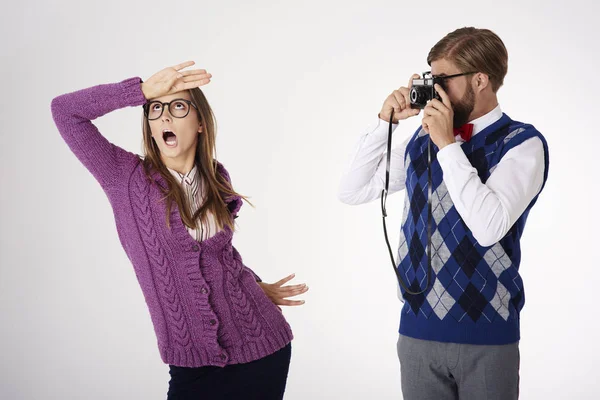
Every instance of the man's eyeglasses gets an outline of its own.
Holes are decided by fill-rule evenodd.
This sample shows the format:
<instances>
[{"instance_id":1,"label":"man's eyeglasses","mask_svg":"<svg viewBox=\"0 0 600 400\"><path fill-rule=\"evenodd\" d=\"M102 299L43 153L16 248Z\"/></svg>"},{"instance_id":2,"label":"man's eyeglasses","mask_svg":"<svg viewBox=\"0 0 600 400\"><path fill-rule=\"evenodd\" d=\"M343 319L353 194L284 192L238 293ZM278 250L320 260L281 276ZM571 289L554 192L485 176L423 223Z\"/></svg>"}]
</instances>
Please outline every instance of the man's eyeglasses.
<instances>
[{"instance_id":1,"label":"man's eyeglasses","mask_svg":"<svg viewBox=\"0 0 600 400\"><path fill-rule=\"evenodd\" d=\"M473 71L455 74L449 75L434 75L430 72L432 71L428 71L423 73L423 76L429 75L429 76L437 81L443 81L457 77L462 76L473 74L477 73L477 71Z\"/></svg>"},{"instance_id":2,"label":"man's eyeglasses","mask_svg":"<svg viewBox=\"0 0 600 400\"><path fill-rule=\"evenodd\" d=\"M155 120L161 117L164 111L166 105L167 109L168 108L170 115L176 118L185 118L189 113L192 106L197 110L197 106L190 101L185 99L175 99L170 102L151 101L143 106L145 116L149 120Z\"/></svg>"}]
</instances>

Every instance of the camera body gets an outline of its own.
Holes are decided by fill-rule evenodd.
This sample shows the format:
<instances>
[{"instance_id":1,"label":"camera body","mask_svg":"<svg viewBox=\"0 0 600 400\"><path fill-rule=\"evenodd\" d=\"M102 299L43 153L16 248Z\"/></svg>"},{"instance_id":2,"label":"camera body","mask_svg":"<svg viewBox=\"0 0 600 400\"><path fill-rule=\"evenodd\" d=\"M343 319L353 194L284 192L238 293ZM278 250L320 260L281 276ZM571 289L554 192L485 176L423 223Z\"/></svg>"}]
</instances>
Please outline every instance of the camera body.
<instances>
[{"instance_id":1,"label":"camera body","mask_svg":"<svg viewBox=\"0 0 600 400\"><path fill-rule=\"evenodd\" d=\"M411 108L422 109L427 105L427 102L433 99L437 99L441 101L441 98L434 88L435 83L439 84L443 87L443 79L435 77L433 77L429 74L424 74L423 79L413 79L411 89L409 95Z\"/></svg>"}]
</instances>

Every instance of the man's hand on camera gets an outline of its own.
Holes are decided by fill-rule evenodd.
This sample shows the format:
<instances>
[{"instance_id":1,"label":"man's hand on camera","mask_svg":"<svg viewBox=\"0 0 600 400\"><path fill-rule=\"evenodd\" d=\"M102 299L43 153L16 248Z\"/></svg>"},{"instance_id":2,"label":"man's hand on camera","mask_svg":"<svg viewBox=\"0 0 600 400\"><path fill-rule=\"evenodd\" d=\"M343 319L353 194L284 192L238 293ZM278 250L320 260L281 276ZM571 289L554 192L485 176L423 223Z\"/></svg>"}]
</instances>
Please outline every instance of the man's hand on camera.
<instances>
[{"instance_id":1,"label":"man's hand on camera","mask_svg":"<svg viewBox=\"0 0 600 400\"><path fill-rule=\"evenodd\" d=\"M414 109L410 107L410 99L409 95L412 84L412 80L420 78L418 74L414 74L409 81L408 87L400 87L398 90L394 90L386 99L379 114L379 118L388 122L393 118L393 123L397 123L401 120L407 119L407 118L418 115L421 109Z\"/></svg>"},{"instance_id":2,"label":"man's hand on camera","mask_svg":"<svg viewBox=\"0 0 600 400\"><path fill-rule=\"evenodd\" d=\"M455 138L453 128L453 123L454 115L451 103L447 94L439 84L435 84L434 88L438 93L442 101L436 99L430 100L424 110L424 116L422 122L422 127L430 136L432 141L440 150L444 147L455 142Z\"/></svg>"}]
</instances>

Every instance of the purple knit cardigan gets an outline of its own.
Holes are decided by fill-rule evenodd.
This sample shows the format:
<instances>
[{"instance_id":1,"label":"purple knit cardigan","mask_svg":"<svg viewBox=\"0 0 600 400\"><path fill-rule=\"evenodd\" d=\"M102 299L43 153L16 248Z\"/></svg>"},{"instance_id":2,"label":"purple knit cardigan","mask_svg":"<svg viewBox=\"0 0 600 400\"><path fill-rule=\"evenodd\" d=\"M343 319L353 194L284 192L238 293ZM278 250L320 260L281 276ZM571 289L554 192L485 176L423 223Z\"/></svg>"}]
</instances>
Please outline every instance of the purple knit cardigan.
<instances>
[{"instance_id":1,"label":"purple knit cardigan","mask_svg":"<svg viewBox=\"0 0 600 400\"><path fill-rule=\"evenodd\" d=\"M147 102L140 88L141 79L136 77L114 84L101 85L56 97L51 104L52 113L60 134L75 155L99 182L107 195L112 206L120 241L133 266L150 312L162 360L168 364L187 367L216 366L250 362L267 356L286 346L293 338L291 330L278 307L271 302L257 283L254 273L243 264L241 256L232 245L233 231L227 227L206 241L198 242L191 237L181 219L177 205L173 204L170 217L171 229L166 226L166 211L159 185L165 187L167 182L156 172L152 174L153 182L146 177L139 156L116 146L103 137L91 121L114 110L128 106L138 106ZM234 218L243 203L239 197L233 197L227 202ZM219 162L217 171L229 181L229 174Z\"/></svg>"}]
</instances>

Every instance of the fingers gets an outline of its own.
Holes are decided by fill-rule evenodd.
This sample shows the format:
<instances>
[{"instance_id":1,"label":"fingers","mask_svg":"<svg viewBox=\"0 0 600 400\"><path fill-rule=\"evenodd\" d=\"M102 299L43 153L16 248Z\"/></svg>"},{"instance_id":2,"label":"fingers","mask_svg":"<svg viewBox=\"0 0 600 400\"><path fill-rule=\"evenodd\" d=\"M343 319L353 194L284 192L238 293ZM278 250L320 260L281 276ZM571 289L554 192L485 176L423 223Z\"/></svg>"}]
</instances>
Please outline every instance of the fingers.
<instances>
[{"instance_id":1,"label":"fingers","mask_svg":"<svg viewBox=\"0 0 600 400\"><path fill-rule=\"evenodd\" d=\"M183 76L196 75L200 75L205 74L208 72L204 69L193 69L195 70L182 71L179 73Z\"/></svg>"},{"instance_id":2,"label":"fingers","mask_svg":"<svg viewBox=\"0 0 600 400\"><path fill-rule=\"evenodd\" d=\"M425 116L437 116L442 115L446 117L451 117L452 113L452 109L440 101L436 99L432 99L432 100L428 102L427 106L424 108L424 112Z\"/></svg>"},{"instance_id":3,"label":"fingers","mask_svg":"<svg viewBox=\"0 0 600 400\"><path fill-rule=\"evenodd\" d=\"M405 87L402 87L397 90L402 94L407 105L410 105L410 89Z\"/></svg>"},{"instance_id":4,"label":"fingers","mask_svg":"<svg viewBox=\"0 0 600 400\"><path fill-rule=\"evenodd\" d=\"M211 78L205 78L203 79L195 80L188 82L184 82L183 84L183 88L185 89L189 89L202 86L207 84L210 83Z\"/></svg>"},{"instance_id":5,"label":"fingers","mask_svg":"<svg viewBox=\"0 0 600 400\"><path fill-rule=\"evenodd\" d=\"M189 82L200 81L212 78L212 74L208 73L205 71L203 72L198 72L191 74L181 74L184 76L180 78L183 82Z\"/></svg>"},{"instance_id":6,"label":"fingers","mask_svg":"<svg viewBox=\"0 0 600 400\"><path fill-rule=\"evenodd\" d=\"M277 295L281 297L291 297L299 295L304 293L308 291L308 286L305 284L301 284L303 285L288 286L277 288L276 291Z\"/></svg>"},{"instance_id":7,"label":"fingers","mask_svg":"<svg viewBox=\"0 0 600 400\"><path fill-rule=\"evenodd\" d=\"M397 90L394 90L388 98L387 102L389 106L393 109L393 113L396 117L395 119L399 118L399 114L404 111L410 109L409 88L402 87ZM410 112L409 114L410 116L418 114L418 112L416 113Z\"/></svg>"},{"instance_id":8,"label":"fingers","mask_svg":"<svg viewBox=\"0 0 600 400\"><path fill-rule=\"evenodd\" d=\"M447 111L449 110L447 106L437 99L433 99L429 101L426 107L427 108L428 107L437 110L441 112Z\"/></svg>"},{"instance_id":9,"label":"fingers","mask_svg":"<svg viewBox=\"0 0 600 400\"><path fill-rule=\"evenodd\" d=\"M429 117L424 117L422 121L422 127L424 131L428 134L429 134L429 127L427 122L429 121Z\"/></svg>"},{"instance_id":10,"label":"fingers","mask_svg":"<svg viewBox=\"0 0 600 400\"><path fill-rule=\"evenodd\" d=\"M410 102L410 88L401 87L398 89L393 91L386 99L379 115L383 120L392 120L395 124L399 121L419 114L420 110L412 108ZM409 83L411 84L413 78L418 78L419 74L414 74Z\"/></svg>"},{"instance_id":11,"label":"fingers","mask_svg":"<svg viewBox=\"0 0 600 400\"><path fill-rule=\"evenodd\" d=\"M179 73L175 72L168 76L166 80L166 87L168 87L171 89L166 93L168 94L177 92L183 90L181 87L182 86L181 82L177 82L181 77Z\"/></svg>"},{"instance_id":12,"label":"fingers","mask_svg":"<svg viewBox=\"0 0 600 400\"><path fill-rule=\"evenodd\" d=\"M303 300L288 300L282 299L284 300L280 300L275 304L279 305L286 306L299 306L305 304L305 301Z\"/></svg>"},{"instance_id":13,"label":"fingers","mask_svg":"<svg viewBox=\"0 0 600 400\"><path fill-rule=\"evenodd\" d=\"M184 90L190 89L208 84L212 76L203 69L199 69L187 71L179 71L196 63L193 61L187 61L171 67L167 67L153 75L145 82L146 89L144 93L147 99L159 97L163 95L175 93Z\"/></svg>"},{"instance_id":14,"label":"fingers","mask_svg":"<svg viewBox=\"0 0 600 400\"><path fill-rule=\"evenodd\" d=\"M187 67L194 65L196 63L193 61L188 61L181 63L174 66L172 67L177 71L178 71Z\"/></svg>"},{"instance_id":15,"label":"fingers","mask_svg":"<svg viewBox=\"0 0 600 400\"><path fill-rule=\"evenodd\" d=\"M201 74L188 76L184 76L181 80L186 83L191 82L207 80L209 80L212 78L212 74L208 73L204 73L206 74Z\"/></svg>"},{"instance_id":16,"label":"fingers","mask_svg":"<svg viewBox=\"0 0 600 400\"><path fill-rule=\"evenodd\" d=\"M420 75L418 74L413 74L410 79L408 85L408 87L409 91L412 87L412 83L413 79L419 79L420 77Z\"/></svg>"},{"instance_id":17,"label":"fingers","mask_svg":"<svg viewBox=\"0 0 600 400\"><path fill-rule=\"evenodd\" d=\"M395 102L394 110L398 113L407 108L407 99L400 90L394 90L392 94L393 98L394 98Z\"/></svg>"},{"instance_id":18,"label":"fingers","mask_svg":"<svg viewBox=\"0 0 600 400\"><path fill-rule=\"evenodd\" d=\"M171 93L187 90L206 85L211 81L212 75L208 73L203 74L186 76L182 78L177 78L172 86Z\"/></svg>"},{"instance_id":19,"label":"fingers","mask_svg":"<svg viewBox=\"0 0 600 400\"><path fill-rule=\"evenodd\" d=\"M400 106L400 110L397 110L398 113L406 108L410 108L410 89L403 86L398 89L399 90L393 90L392 94Z\"/></svg>"},{"instance_id":20,"label":"fingers","mask_svg":"<svg viewBox=\"0 0 600 400\"><path fill-rule=\"evenodd\" d=\"M203 86L209 83L210 83L210 79L203 79L203 80L186 83L179 84L173 87L174 91L175 92L180 91L187 90Z\"/></svg>"},{"instance_id":21,"label":"fingers","mask_svg":"<svg viewBox=\"0 0 600 400\"><path fill-rule=\"evenodd\" d=\"M283 282L292 277L296 275L293 274L281 280L277 283L272 285L266 285L271 287L266 292L273 303L277 305L294 306L305 304L305 300L290 300L287 298L297 296L307 292L309 288L306 284L295 285L282 287L276 286L274 285L279 285L280 282Z\"/></svg>"},{"instance_id":22,"label":"fingers","mask_svg":"<svg viewBox=\"0 0 600 400\"><path fill-rule=\"evenodd\" d=\"M392 110L389 110L390 115L392 116L399 113L402 109L400 104L396 98L393 93L388 96L387 102L387 106ZM388 111L387 109L386 112Z\"/></svg>"},{"instance_id":23,"label":"fingers","mask_svg":"<svg viewBox=\"0 0 600 400\"><path fill-rule=\"evenodd\" d=\"M424 110L424 115L425 117L432 116L438 116L442 114L442 110L438 109L432 105L433 101L432 99L427 105L423 110ZM437 106L441 105L443 108L443 106L438 100L439 105Z\"/></svg>"},{"instance_id":24,"label":"fingers","mask_svg":"<svg viewBox=\"0 0 600 400\"><path fill-rule=\"evenodd\" d=\"M408 88L400 88L401 93L404 95L406 102L408 106L409 110L407 110L408 116L410 117L418 115L420 113L420 109L418 108L412 108L410 100L410 91L412 87L413 79L419 79L421 75L417 74L413 74L410 79L409 81Z\"/></svg>"},{"instance_id":25,"label":"fingers","mask_svg":"<svg viewBox=\"0 0 600 400\"><path fill-rule=\"evenodd\" d=\"M286 283L295 277L295 273L294 273L290 275L284 278L283 278L275 283L274 284L275 286L279 286L279 287Z\"/></svg>"},{"instance_id":26,"label":"fingers","mask_svg":"<svg viewBox=\"0 0 600 400\"><path fill-rule=\"evenodd\" d=\"M305 284L299 284L297 285L293 285L278 287L277 291L288 291L302 289L306 288L308 286Z\"/></svg>"},{"instance_id":27,"label":"fingers","mask_svg":"<svg viewBox=\"0 0 600 400\"><path fill-rule=\"evenodd\" d=\"M436 83L434 86L434 88L438 93L439 94L443 104L448 108L451 109L451 103L449 98L447 94L442 87L442 86Z\"/></svg>"}]
</instances>

